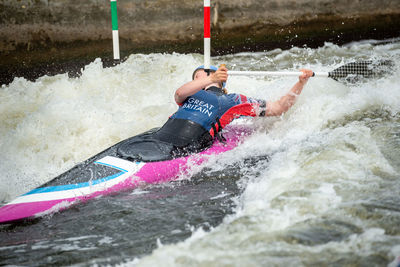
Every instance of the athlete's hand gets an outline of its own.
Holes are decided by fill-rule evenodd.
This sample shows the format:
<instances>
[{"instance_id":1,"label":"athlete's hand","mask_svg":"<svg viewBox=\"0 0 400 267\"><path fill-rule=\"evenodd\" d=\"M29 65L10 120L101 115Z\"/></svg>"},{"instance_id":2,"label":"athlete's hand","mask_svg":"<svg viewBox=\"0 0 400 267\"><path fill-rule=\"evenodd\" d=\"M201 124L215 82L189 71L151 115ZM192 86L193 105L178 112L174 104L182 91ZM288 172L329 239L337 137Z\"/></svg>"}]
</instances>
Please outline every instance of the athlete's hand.
<instances>
[{"instance_id":1,"label":"athlete's hand","mask_svg":"<svg viewBox=\"0 0 400 267\"><path fill-rule=\"evenodd\" d=\"M307 83L308 79L314 75L314 72L312 70L306 69L303 69L299 70L303 73L299 76L299 79L300 83L304 84Z\"/></svg>"},{"instance_id":2,"label":"athlete's hand","mask_svg":"<svg viewBox=\"0 0 400 267\"><path fill-rule=\"evenodd\" d=\"M228 72L227 74L228 69L224 66L226 65L221 65L216 72L211 74L211 78L212 82L217 83L219 83L226 82L228 78Z\"/></svg>"}]
</instances>

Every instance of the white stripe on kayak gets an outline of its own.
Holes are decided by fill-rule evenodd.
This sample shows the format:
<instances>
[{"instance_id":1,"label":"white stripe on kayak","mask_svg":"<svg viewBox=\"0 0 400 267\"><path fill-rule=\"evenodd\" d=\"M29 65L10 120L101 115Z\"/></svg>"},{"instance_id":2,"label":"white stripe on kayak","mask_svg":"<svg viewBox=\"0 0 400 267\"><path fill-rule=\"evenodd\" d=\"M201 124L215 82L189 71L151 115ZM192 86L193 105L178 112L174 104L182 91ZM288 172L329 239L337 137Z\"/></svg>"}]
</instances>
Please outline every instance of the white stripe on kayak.
<instances>
[{"instance_id":1,"label":"white stripe on kayak","mask_svg":"<svg viewBox=\"0 0 400 267\"><path fill-rule=\"evenodd\" d=\"M115 167L126 170L129 172L136 171L137 171L146 163L140 162L132 162L115 157L109 156L107 156L95 162L96 163L110 166L111 167Z\"/></svg>"}]
</instances>

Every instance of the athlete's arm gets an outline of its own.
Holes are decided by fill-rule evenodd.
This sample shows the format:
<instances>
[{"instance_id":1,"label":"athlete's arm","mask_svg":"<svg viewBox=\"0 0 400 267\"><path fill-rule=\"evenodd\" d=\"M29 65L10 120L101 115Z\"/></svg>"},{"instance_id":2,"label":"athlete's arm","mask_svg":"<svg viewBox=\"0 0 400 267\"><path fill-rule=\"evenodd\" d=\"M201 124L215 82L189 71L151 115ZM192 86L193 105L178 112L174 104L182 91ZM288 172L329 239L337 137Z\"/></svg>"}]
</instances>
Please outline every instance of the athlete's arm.
<instances>
[{"instance_id":1,"label":"athlete's arm","mask_svg":"<svg viewBox=\"0 0 400 267\"><path fill-rule=\"evenodd\" d=\"M204 88L213 83L212 79L212 75L201 78L197 79L196 79L187 83L183 85L175 91L175 95L174 96L176 103L180 104L184 102L186 98L192 95L193 95Z\"/></svg>"},{"instance_id":2,"label":"athlete's arm","mask_svg":"<svg viewBox=\"0 0 400 267\"><path fill-rule=\"evenodd\" d=\"M287 94L282 97L277 101L273 102L268 102L267 104L267 108L265 116L279 116L288 111L290 107L292 107L293 106L295 102L297 97L302 91L309 78L312 77L313 73L311 70L303 69L302 70L303 74L299 76L299 80L291 89Z\"/></svg>"},{"instance_id":3,"label":"athlete's arm","mask_svg":"<svg viewBox=\"0 0 400 267\"><path fill-rule=\"evenodd\" d=\"M228 76L226 67L220 67L215 73L211 73L208 77L206 72L200 71L196 74L194 80L187 83L183 85L177 89L174 96L176 103L180 104L184 102L186 98L196 93L204 88L206 88L216 83L217 87L219 83L226 82Z\"/></svg>"}]
</instances>

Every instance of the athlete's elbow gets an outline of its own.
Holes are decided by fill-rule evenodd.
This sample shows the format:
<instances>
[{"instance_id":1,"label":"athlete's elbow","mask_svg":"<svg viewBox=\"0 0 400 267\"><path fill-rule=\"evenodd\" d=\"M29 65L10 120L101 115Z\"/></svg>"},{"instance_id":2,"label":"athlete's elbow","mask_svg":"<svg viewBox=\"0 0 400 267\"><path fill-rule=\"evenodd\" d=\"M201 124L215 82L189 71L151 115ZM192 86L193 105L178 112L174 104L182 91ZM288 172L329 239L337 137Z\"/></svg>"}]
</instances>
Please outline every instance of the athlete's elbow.
<instances>
[{"instance_id":1,"label":"athlete's elbow","mask_svg":"<svg viewBox=\"0 0 400 267\"><path fill-rule=\"evenodd\" d=\"M277 116L279 116L285 113L294 105L295 101L295 99L287 98L282 98L277 104Z\"/></svg>"},{"instance_id":2,"label":"athlete's elbow","mask_svg":"<svg viewBox=\"0 0 400 267\"><path fill-rule=\"evenodd\" d=\"M177 98L182 97L182 93L180 89L177 89L175 92L175 98Z\"/></svg>"},{"instance_id":3,"label":"athlete's elbow","mask_svg":"<svg viewBox=\"0 0 400 267\"><path fill-rule=\"evenodd\" d=\"M291 106L286 103L282 103L278 102L274 107L274 109L272 111L272 116L281 116L287 112L290 108Z\"/></svg>"},{"instance_id":4,"label":"athlete's elbow","mask_svg":"<svg viewBox=\"0 0 400 267\"><path fill-rule=\"evenodd\" d=\"M174 97L175 101L179 104L183 102L186 97L184 96L182 92L178 89L175 93Z\"/></svg>"},{"instance_id":5,"label":"athlete's elbow","mask_svg":"<svg viewBox=\"0 0 400 267\"><path fill-rule=\"evenodd\" d=\"M278 116L282 115L287 112L290 108L290 106L288 105L281 105L279 110L278 111L279 115L278 113Z\"/></svg>"},{"instance_id":6,"label":"athlete's elbow","mask_svg":"<svg viewBox=\"0 0 400 267\"><path fill-rule=\"evenodd\" d=\"M280 116L287 112L288 110L289 109L281 106L280 106L273 111L273 116Z\"/></svg>"},{"instance_id":7,"label":"athlete's elbow","mask_svg":"<svg viewBox=\"0 0 400 267\"><path fill-rule=\"evenodd\" d=\"M278 101L270 104L268 104L267 109L266 116L280 116L285 113L288 109L288 107L284 105L283 105Z\"/></svg>"}]
</instances>

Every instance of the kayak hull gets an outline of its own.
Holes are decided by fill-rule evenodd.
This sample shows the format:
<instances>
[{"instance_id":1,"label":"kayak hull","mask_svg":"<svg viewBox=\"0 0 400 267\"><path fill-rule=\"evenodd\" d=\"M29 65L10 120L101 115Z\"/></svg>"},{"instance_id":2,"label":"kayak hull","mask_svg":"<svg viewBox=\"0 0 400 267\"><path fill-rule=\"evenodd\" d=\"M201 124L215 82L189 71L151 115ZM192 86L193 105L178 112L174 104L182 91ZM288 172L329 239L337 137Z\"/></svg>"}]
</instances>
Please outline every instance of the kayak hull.
<instances>
[{"instance_id":1,"label":"kayak hull","mask_svg":"<svg viewBox=\"0 0 400 267\"><path fill-rule=\"evenodd\" d=\"M96 197L121 191L130 190L142 185L160 183L171 181L190 173L191 168L200 164L208 160L210 155L223 153L236 147L239 142L237 131L233 131L227 141L223 143L217 141L208 149L196 154L164 161L152 162L133 162L120 158L115 155L113 147L103 152L88 160L83 166L77 167L77 171L68 172L55 178L51 181L19 197L0 208L0 224L16 222L26 219L32 219L64 210L74 204L83 202ZM90 177L82 180L81 178L76 181L75 178L90 168L99 168L99 166L107 169L101 177L93 177L96 171L90 170Z\"/></svg>"}]
</instances>

